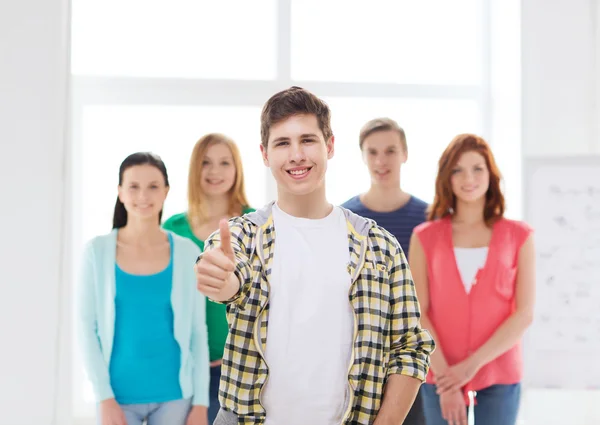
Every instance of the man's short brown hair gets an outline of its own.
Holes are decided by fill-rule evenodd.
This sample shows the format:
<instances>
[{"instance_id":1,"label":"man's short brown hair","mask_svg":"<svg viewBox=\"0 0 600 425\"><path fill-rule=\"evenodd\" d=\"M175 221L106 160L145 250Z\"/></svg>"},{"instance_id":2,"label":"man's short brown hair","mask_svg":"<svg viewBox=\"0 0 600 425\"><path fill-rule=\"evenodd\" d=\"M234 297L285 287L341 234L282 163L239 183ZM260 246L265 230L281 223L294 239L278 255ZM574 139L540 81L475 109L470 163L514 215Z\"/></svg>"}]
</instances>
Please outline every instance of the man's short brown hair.
<instances>
[{"instance_id":1,"label":"man's short brown hair","mask_svg":"<svg viewBox=\"0 0 600 425\"><path fill-rule=\"evenodd\" d=\"M397 122L390 118L384 117L370 120L361 128L359 138L359 146L362 151L363 144L366 138L372 134L378 132L389 131L393 131L397 132L400 136L402 146L406 152L408 152L407 147L406 137L403 128L399 126Z\"/></svg>"},{"instance_id":2,"label":"man's short brown hair","mask_svg":"<svg viewBox=\"0 0 600 425\"><path fill-rule=\"evenodd\" d=\"M285 90L278 92L269 99L264 106L261 115L261 143L266 148L268 143L270 128L274 125L292 116L305 114L310 115L315 115L326 142L332 136L331 123L331 115L329 107L325 102L309 91L299 87L294 86Z\"/></svg>"}]
</instances>

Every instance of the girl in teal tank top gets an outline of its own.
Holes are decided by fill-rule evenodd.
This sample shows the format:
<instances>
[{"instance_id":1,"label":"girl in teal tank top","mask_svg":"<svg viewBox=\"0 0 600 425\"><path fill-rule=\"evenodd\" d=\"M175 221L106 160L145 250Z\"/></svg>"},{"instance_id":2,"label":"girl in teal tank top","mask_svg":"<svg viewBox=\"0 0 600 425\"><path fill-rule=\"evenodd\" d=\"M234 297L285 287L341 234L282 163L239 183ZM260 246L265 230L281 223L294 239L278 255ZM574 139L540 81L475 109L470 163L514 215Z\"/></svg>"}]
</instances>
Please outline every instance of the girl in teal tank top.
<instances>
[{"instance_id":1,"label":"girl in teal tank top","mask_svg":"<svg viewBox=\"0 0 600 425\"><path fill-rule=\"evenodd\" d=\"M87 361L87 373L95 387L99 403L99 425L140 425L147 423L157 425L208 425L209 377L207 336L204 323L204 298L196 298L197 292L194 285L193 264L200 250L190 242L162 229L160 225L163 207L169 188L167 172L164 164L157 155L141 152L129 155L120 166L118 196L114 212L112 237L97 237L92 243L94 254L88 256L97 264L86 272L90 277L84 284L98 288L101 294L115 292L106 299L115 301L113 306L95 300L93 288L86 292L89 306L96 305L95 329L90 329L84 343Z\"/></svg>"}]
</instances>

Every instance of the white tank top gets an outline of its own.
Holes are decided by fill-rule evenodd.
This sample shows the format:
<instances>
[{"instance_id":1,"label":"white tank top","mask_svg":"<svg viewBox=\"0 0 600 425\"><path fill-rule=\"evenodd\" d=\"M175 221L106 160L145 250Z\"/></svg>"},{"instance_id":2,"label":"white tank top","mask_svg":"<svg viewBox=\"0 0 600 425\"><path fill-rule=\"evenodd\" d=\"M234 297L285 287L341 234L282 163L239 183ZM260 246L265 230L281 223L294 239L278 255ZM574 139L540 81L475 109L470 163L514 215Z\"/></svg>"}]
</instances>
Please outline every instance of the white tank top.
<instances>
[{"instance_id":1,"label":"white tank top","mask_svg":"<svg viewBox=\"0 0 600 425\"><path fill-rule=\"evenodd\" d=\"M473 285L473 283L479 269L483 268L487 259L488 247L472 248L461 248L455 247L454 250L457 266L466 292L468 295Z\"/></svg>"}]
</instances>

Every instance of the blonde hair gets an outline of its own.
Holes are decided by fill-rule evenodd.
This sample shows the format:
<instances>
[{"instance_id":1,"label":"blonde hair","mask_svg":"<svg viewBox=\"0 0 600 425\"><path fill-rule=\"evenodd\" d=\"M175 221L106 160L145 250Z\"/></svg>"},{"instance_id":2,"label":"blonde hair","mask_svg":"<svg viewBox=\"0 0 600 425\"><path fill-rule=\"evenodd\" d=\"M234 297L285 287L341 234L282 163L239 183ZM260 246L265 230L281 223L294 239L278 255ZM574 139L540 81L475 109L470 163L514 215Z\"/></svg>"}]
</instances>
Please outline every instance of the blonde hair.
<instances>
[{"instance_id":1,"label":"blonde hair","mask_svg":"<svg viewBox=\"0 0 600 425\"><path fill-rule=\"evenodd\" d=\"M249 205L245 193L244 176L240 152L235 142L227 136L217 133L211 133L204 136L196 142L191 155L188 178L188 215L191 220L197 220L201 222L207 219L206 196L201 185L203 162L207 152L210 147L217 144L224 144L230 149L232 156L236 172L235 183L229 191L229 215L234 216L241 215L243 209Z\"/></svg>"}]
</instances>

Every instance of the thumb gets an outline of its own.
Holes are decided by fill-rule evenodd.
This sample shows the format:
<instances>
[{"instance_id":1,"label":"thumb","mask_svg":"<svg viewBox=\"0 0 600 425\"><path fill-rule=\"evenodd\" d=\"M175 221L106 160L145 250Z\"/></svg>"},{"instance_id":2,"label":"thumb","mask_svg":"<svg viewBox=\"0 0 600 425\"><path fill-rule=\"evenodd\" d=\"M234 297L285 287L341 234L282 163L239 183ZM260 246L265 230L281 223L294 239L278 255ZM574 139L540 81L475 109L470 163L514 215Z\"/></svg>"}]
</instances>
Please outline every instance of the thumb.
<instances>
[{"instance_id":1,"label":"thumb","mask_svg":"<svg viewBox=\"0 0 600 425\"><path fill-rule=\"evenodd\" d=\"M219 222L220 238L220 243L221 243L220 247L223 253L233 260L234 254L231 242L231 234L228 223L228 219L223 219Z\"/></svg>"}]
</instances>

